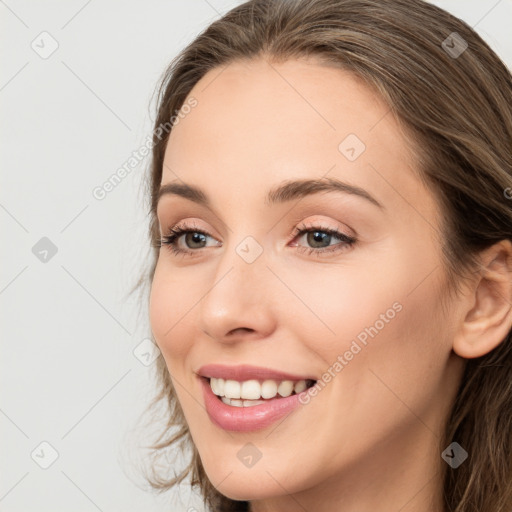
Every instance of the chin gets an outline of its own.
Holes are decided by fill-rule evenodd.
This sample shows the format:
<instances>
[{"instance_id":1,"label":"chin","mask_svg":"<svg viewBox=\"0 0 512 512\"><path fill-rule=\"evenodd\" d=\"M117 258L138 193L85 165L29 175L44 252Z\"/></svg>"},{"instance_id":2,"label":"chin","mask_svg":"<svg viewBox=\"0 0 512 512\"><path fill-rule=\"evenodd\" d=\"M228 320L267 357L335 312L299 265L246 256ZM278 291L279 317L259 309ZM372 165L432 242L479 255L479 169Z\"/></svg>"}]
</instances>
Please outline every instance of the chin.
<instances>
[{"instance_id":1,"label":"chin","mask_svg":"<svg viewBox=\"0 0 512 512\"><path fill-rule=\"evenodd\" d=\"M203 465L209 480L217 489L220 493L232 500L245 501L262 500L282 496L284 487L286 487L286 493L294 493L300 491L301 484L296 480L291 481L289 472L290 468L285 465L281 468L276 465L280 462L274 460L266 465L260 460L253 468L246 468L237 460L237 464L219 464L219 461L212 461L211 465Z\"/></svg>"},{"instance_id":2,"label":"chin","mask_svg":"<svg viewBox=\"0 0 512 512\"><path fill-rule=\"evenodd\" d=\"M236 479L231 480L232 475L216 488L218 491L225 496L230 499L238 501L250 501L267 499L283 495L283 489L274 482L274 486L263 486L259 485L257 479L246 476L245 481L243 481Z\"/></svg>"}]
</instances>

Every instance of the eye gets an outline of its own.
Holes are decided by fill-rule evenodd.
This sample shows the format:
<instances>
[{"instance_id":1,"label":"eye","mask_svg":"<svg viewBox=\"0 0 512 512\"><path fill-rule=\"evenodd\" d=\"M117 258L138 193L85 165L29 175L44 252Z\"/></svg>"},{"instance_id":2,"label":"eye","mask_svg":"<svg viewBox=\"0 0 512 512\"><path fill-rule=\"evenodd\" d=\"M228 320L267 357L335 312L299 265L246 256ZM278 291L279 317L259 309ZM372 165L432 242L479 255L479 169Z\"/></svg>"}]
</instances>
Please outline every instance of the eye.
<instances>
[{"instance_id":1,"label":"eye","mask_svg":"<svg viewBox=\"0 0 512 512\"><path fill-rule=\"evenodd\" d=\"M318 226L302 226L296 228L294 232L295 239L305 238L307 243L313 247L308 247L297 245L299 252L310 254L318 254L333 253L342 250L347 250L357 242L356 238L341 232L335 229ZM333 245L329 244L333 239L337 239L342 242Z\"/></svg>"},{"instance_id":2,"label":"eye","mask_svg":"<svg viewBox=\"0 0 512 512\"><path fill-rule=\"evenodd\" d=\"M208 233L193 225L182 224L172 227L168 230L170 234L162 236L162 238L157 241L156 247L168 246L172 253L184 255L198 252L198 250L206 247L205 243L208 237L212 238ZM186 246L185 248L179 247L179 239L184 238Z\"/></svg>"},{"instance_id":3,"label":"eye","mask_svg":"<svg viewBox=\"0 0 512 512\"><path fill-rule=\"evenodd\" d=\"M356 238L341 232L335 229L318 226L303 226L295 228L294 233L293 232L294 240L305 236L307 245L311 243L312 247L307 247L294 243L291 247L296 247L299 252L310 254L319 254L332 253L348 249L357 242ZM176 255L191 256L195 253L200 253L199 249L207 248L207 242L208 238L212 238L210 234L193 225L187 225L186 223L169 228L169 234L164 236L154 245L157 247L168 246L171 252ZM179 241L182 237L185 242L185 247L180 247ZM338 239L340 242L331 246L330 242L334 239Z\"/></svg>"}]
</instances>

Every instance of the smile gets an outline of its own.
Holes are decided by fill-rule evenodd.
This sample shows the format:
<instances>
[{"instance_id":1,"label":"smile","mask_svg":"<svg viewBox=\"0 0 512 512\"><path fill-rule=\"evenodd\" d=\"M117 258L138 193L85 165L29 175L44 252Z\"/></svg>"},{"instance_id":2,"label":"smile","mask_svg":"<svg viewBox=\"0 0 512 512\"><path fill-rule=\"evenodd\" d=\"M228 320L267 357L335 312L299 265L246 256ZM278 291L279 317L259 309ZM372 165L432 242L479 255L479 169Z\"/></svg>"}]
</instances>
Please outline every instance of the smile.
<instances>
[{"instance_id":1,"label":"smile","mask_svg":"<svg viewBox=\"0 0 512 512\"><path fill-rule=\"evenodd\" d=\"M298 381L285 380L279 381L267 379L268 380L260 381L253 379L240 382L235 380L227 380L220 378L210 378L209 381L212 392L220 398L222 402L228 405L238 407L249 407L264 404L266 400L277 398L275 397L284 398L302 392L313 385L315 381L302 379Z\"/></svg>"},{"instance_id":2,"label":"smile","mask_svg":"<svg viewBox=\"0 0 512 512\"><path fill-rule=\"evenodd\" d=\"M312 376L299 376L273 370L245 365L240 366L208 365L200 369L197 373L202 386L205 409L211 422L224 430L244 432L262 429L270 425L290 413L301 405L300 396L317 382Z\"/></svg>"}]
</instances>

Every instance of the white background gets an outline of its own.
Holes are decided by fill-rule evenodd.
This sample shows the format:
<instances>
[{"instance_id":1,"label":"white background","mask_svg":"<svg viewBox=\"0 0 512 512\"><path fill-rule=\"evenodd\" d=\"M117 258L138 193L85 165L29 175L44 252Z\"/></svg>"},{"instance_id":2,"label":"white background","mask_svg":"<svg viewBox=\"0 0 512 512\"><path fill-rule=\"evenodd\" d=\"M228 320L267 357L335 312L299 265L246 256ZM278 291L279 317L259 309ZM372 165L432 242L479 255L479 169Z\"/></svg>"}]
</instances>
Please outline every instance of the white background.
<instances>
[{"instance_id":1,"label":"white background","mask_svg":"<svg viewBox=\"0 0 512 512\"><path fill-rule=\"evenodd\" d=\"M0 75L0 97L2 118L0 137L1 159L0 215L2 234L2 262L0 269L1 354L0 359L0 512L62 511L184 511L193 506L202 511L201 501L185 487L159 497L148 492L137 467L141 454L137 420L152 395L151 366L142 364L132 351L151 333L144 307L140 316L136 296L124 297L148 260L146 210L140 187L147 161L138 166L102 200L95 199L91 191L105 182L151 134L151 97L159 76L173 57L215 18L241 2L224 0L155 1L88 0L42 1L0 0L2 55ZM512 0L434 1L468 22L486 39L508 65L512 68L512 42L509 29L512 18ZM44 30L58 42L58 48L47 60L40 57L30 45ZM44 263L33 254L32 247L45 236L57 247L57 253ZM38 466L51 461L51 449L39 443L50 442L59 456L47 470Z\"/></svg>"}]
</instances>

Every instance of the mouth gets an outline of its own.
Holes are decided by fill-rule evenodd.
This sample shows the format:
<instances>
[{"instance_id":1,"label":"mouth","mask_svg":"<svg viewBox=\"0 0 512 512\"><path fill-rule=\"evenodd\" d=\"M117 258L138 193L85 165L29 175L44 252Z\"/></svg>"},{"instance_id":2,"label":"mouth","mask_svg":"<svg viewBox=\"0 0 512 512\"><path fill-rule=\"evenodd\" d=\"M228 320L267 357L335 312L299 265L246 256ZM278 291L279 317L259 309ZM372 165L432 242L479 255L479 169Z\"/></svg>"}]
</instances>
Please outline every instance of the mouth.
<instances>
[{"instance_id":1,"label":"mouth","mask_svg":"<svg viewBox=\"0 0 512 512\"><path fill-rule=\"evenodd\" d=\"M235 407L251 407L265 404L271 401L296 395L314 386L317 380L309 379L290 380L258 379L253 379L241 381L211 377L202 377L208 384L212 392L218 399L227 405Z\"/></svg>"},{"instance_id":2,"label":"mouth","mask_svg":"<svg viewBox=\"0 0 512 512\"><path fill-rule=\"evenodd\" d=\"M266 367L260 367L244 364L235 366L220 364L209 364L200 368L195 372L201 384L205 408L209 418L216 426L222 429L235 432L247 432L264 429L310 402L304 400L310 389L317 381L313 375L297 375Z\"/></svg>"}]
</instances>

